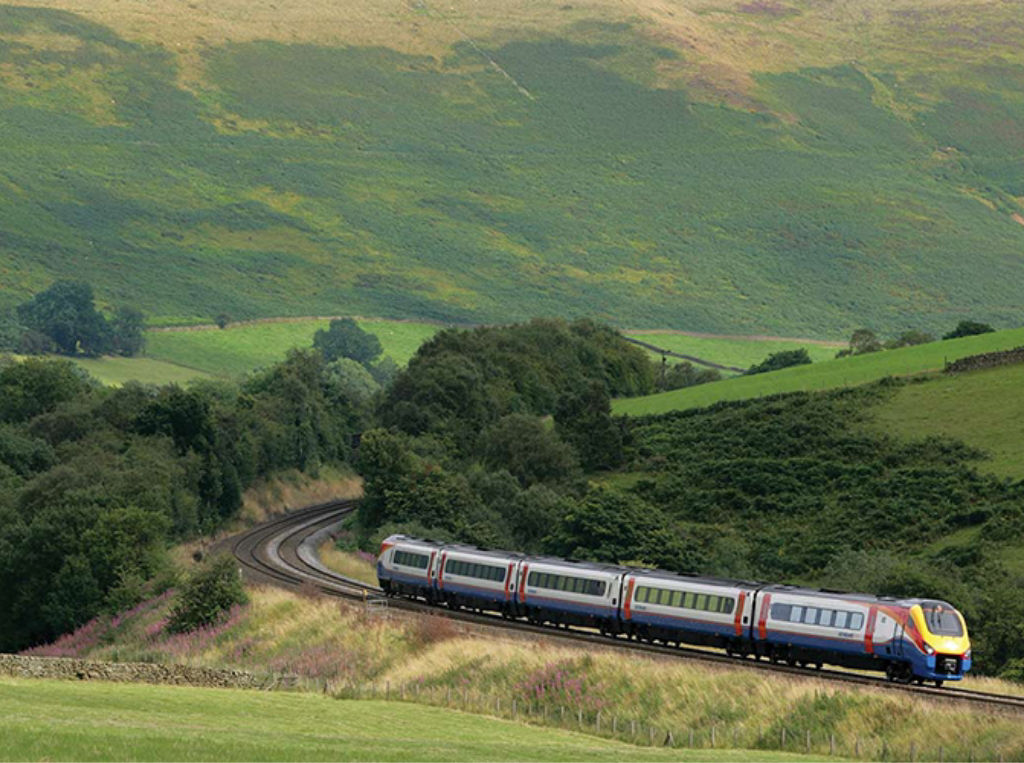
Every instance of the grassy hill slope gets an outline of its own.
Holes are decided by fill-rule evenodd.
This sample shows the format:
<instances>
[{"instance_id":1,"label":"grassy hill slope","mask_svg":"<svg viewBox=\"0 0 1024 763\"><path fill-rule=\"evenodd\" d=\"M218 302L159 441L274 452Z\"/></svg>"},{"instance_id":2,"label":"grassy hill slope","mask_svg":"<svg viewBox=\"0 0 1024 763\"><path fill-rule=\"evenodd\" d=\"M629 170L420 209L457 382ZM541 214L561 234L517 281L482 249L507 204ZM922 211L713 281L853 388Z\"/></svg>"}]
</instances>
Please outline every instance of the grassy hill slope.
<instances>
[{"instance_id":1,"label":"grassy hill slope","mask_svg":"<svg viewBox=\"0 0 1024 763\"><path fill-rule=\"evenodd\" d=\"M0 678L0 725L4 738L1 760L237 760L242 761L311 760L486 761L645 760L752 760L753 754L734 751L692 752L635 746L556 729L544 729L409 703L338 701L313 694L271 693L224 689L46 681ZM800 760L803 756L759 752L758 760Z\"/></svg>"},{"instance_id":2,"label":"grassy hill slope","mask_svg":"<svg viewBox=\"0 0 1024 763\"><path fill-rule=\"evenodd\" d=\"M817 390L856 385L890 376L900 376L942 369L945 362L972 355L1024 346L1024 329L1010 330L935 342L904 348L841 358L788 368L769 373L736 377L719 382L641 397L614 401L613 410L616 414L647 415L707 406L720 401L745 399L787 392Z\"/></svg>"},{"instance_id":3,"label":"grassy hill slope","mask_svg":"<svg viewBox=\"0 0 1024 763\"><path fill-rule=\"evenodd\" d=\"M104 302L136 302L159 322L336 312L458 320L506 320L541 314L595 314L623 325L839 337L864 322L883 330L945 328L964 315L1011 325L1019 313L1018 279L1024 234L1024 118L1024 29L1013 3L855 0L840 7L810 0L544 3L353 3L337 9L315 0L286 5L228 0L214 4L101 0L86 7L63 0L26 0L0 7L0 189L1 303L13 304L68 272L93 282Z\"/></svg>"}]
</instances>

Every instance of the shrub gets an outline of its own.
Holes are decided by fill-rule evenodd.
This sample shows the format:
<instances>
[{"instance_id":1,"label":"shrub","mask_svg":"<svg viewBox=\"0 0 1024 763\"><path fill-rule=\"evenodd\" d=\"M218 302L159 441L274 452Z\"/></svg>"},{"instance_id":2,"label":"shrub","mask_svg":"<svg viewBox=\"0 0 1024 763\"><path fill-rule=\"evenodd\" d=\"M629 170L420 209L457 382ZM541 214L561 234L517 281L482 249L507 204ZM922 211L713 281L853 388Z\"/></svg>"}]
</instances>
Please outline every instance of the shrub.
<instances>
[{"instance_id":1,"label":"shrub","mask_svg":"<svg viewBox=\"0 0 1024 763\"><path fill-rule=\"evenodd\" d=\"M991 325L973 321L967 320L959 322L954 329L942 337L944 340L949 339L986 333L991 333L995 330Z\"/></svg>"},{"instance_id":2,"label":"shrub","mask_svg":"<svg viewBox=\"0 0 1024 763\"><path fill-rule=\"evenodd\" d=\"M753 365L745 372L749 375L768 372L792 366L806 364L810 364L812 361L805 347L794 350L777 352L769 355L765 360L758 364Z\"/></svg>"},{"instance_id":3,"label":"shrub","mask_svg":"<svg viewBox=\"0 0 1024 763\"><path fill-rule=\"evenodd\" d=\"M237 566L230 556L224 555L215 558L191 576L182 587L172 608L168 626L168 631L182 633L215 623L235 605L248 603Z\"/></svg>"}]
</instances>

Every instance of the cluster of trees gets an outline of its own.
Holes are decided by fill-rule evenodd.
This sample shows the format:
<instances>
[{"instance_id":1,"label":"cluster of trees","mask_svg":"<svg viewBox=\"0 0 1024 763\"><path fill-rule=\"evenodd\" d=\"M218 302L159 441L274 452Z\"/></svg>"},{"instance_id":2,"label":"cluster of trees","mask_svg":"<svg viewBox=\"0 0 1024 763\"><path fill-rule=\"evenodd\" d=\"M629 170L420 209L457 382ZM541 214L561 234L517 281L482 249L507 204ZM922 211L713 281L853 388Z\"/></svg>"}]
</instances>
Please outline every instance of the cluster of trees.
<instances>
[{"instance_id":1,"label":"cluster of trees","mask_svg":"<svg viewBox=\"0 0 1024 763\"><path fill-rule=\"evenodd\" d=\"M898 336L887 341L882 341L873 330L862 328L854 331L851 336L848 347L841 350L837 353L837 357L869 353L928 343L935 341L935 337L931 334L917 330L905 331ZM992 332L996 330L990 325L974 321L967 320L959 322L954 329L942 336L943 340Z\"/></svg>"},{"instance_id":2,"label":"cluster of trees","mask_svg":"<svg viewBox=\"0 0 1024 763\"><path fill-rule=\"evenodd\" d=\"M358 464L366 482L366 498L360 507L359 527L366 546L398 524L440 537L458 537L471 542L539 550L540 539L567 510L573 499L587 493L583 472L615 467L623 461L624 429L610 414L610 396L646 394L654 388L655 369L644 353L611 328L589 321L536 320L521 325L445 331L423 346L383 396L378 409L380 427L363 435Z\"/></svg>"},{"instance_id":3,"label":"cluster of trees","mask_svg":"<svg viewBox=\"0 0 1024 763\"><path fill-rule=\"evenodd\" d=\"M320 354L313 351L296 351L281 363L240 383L200 382L185 389L173 385L160 388L131 384L116 389L99 387L68 361L32 359L0 366L0 650L7 651L48 640L76 627L101 611L127 607L141 596L143 582L162 573L168 543L213 530L239 510L244 489L257 478L285 468L313 472L323 463L348 460L353 435L365 426L356 405L332 379Z\"/></svg>"},{"instance_id":4,"label":"cluster of trees","mask_svg":"<svg viewBox=\"0 0 1024 763\"><path fill-rule=\"evenodd\" d=\"M710 368L699 368L686 360L673 365L668 364L666 358L663 357L655 379L655 388L659 391L665 391L689 387L721 380L722 376L718 370Z\"/></svg>"},{"instance_id":5,"label":"cluster of trees","mask_svg":"<svg viewBox=\"0 0 1024 763\"><path fill-rule=\"evenodd\" d=\"M71 281L57 281L47 289L17 307L15 311L0 315L0 350L30 354L57 353L70 356L77 355L96 356L106 354L133 356L139 354L144 346L144 316L138 309L118 305L108 317L96 309L92 288L86 283Z\"/></svg>"},{"instance_id":6,"label":"cluster of trees","mask_svg":"<svg viewBox=\"0 0 1024 763\"><path fill-rule=\"evenodd\" d=\"M752 365L745 373L749 375L769 372L792 366L808 364L813 363L806 349L800 348L795 350L783 351L771 354L761 363Z\"/></svg>"},{"instance_id":7,"label":"cluster of trees","mask_svg":"<svg viewBox=\"0 0 1024 763\"><path fill-rule=\"evenodd\" d=\"M313 346L321 354L328 366L328 371L334 383L344 388L352 398L362 404L368 403L374 395L390 383L399 370L397 364L388 356L381 358L382 345L375 335L360 328L353 318L339 318L331 321L327 330L319 330L314 334Z\"/></svg>"}]
</instances>

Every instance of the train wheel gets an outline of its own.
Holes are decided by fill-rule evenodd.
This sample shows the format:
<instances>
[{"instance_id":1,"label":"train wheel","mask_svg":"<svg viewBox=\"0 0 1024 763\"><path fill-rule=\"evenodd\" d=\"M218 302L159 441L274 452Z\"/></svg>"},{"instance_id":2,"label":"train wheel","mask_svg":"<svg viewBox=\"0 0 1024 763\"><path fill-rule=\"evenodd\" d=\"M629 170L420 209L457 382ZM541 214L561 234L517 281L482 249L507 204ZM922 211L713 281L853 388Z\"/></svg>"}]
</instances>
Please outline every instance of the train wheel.
<instances>
[{"instance_id":1,"label":"train wheel","mask_svg":"<svg viewBox=\"0 0 1024 763\"><path fill-rule=\"evenodd\" d=\"M944 680L942 679L935 679L934 682L936 688L940 688L944 685Z\"/></svg>"}]
</instances>

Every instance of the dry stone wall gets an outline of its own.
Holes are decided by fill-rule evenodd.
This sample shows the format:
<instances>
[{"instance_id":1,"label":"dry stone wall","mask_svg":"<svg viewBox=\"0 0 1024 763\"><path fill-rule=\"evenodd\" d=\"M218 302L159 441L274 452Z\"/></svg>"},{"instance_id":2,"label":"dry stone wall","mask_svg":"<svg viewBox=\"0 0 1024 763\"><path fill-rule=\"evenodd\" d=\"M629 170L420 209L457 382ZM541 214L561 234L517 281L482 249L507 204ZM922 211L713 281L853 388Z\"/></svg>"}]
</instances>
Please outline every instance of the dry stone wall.
<instances>
[{"instance_id":1,"label":"dry stone wall","mask_svg":"<svg viewBox=\"0 0 1024 763\"><path fill-rule=\"evenodd\" d=\"M1020 363L1024 363L1024 347L1020 347L1009 350L987 353L965 357L946 364L945 369L946 373L955 373L973 371L1005 365Z\"/></svg>"},{"instance_id":2,"label":"dry stone wall","mask_svg":"<svg viewBox=\"0 0 1024 763\"><path fill-rule=\"evenodd\" d=\"M259 689L290 688L296 684L298 678L288 675L256 674L238 670L169 664L104 662L69 658L24 656L0 653L0 675L28 678L39 678L181 685L205 687Z\"/></svg>"}]
</instances>

